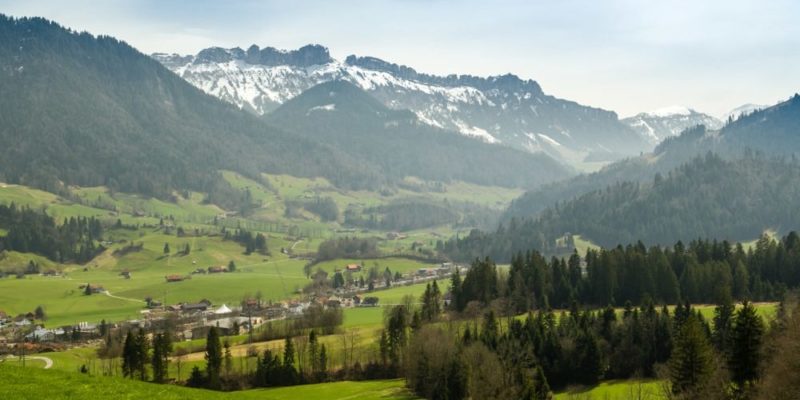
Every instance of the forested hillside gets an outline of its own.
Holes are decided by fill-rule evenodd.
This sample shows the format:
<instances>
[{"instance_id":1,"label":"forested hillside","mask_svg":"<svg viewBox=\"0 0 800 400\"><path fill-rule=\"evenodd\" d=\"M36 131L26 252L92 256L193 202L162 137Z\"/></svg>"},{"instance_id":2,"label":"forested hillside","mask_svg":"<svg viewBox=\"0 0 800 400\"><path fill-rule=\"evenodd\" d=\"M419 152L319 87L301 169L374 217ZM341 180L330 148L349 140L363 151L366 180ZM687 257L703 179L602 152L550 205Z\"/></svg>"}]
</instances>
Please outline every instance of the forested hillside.
<instances>
[{"instance_id":1,"label":"forested hillside","mask_svg":"<svg viewBox=\"0 0 800 400\"><path fill-rule=\"evenodd\" d=\"M361 89L346 81L331 81L314 87L287 102L267 117L270 122L286 129L292 129L311 140L337 147L353 158L367 163L371 171L394 180L413 175L428 180L448 181L457 180L486 185L530 188L569 176L568 169L543 153L533 154L499 145L492 145L451 132L420 123L415 115L408 111L391 110Z\"/></svg>"},{"instance_id":2,"label":"forested hillside","mask_svg":"<svg viewBox=\"0 0 800 400\"><path fill-rule=\"evenodd\" d=\"M214 171L225 168L251 176L261 171L288 172L302 176L325 176L338 183L359 185L374 181L373 176L356 160L344 159L339 152L267 126L261 121L201 92L156 62L128 45L113 38L73 32L45 19L16 19L0 16L0 93L0 139L4 144L0 150L0 180L23 183L58 192L61 183L91 186L106 185L113 189L165 197L175 188L189 188L204 192L219 190L222 183Z\"/></svg>"},{"instance_id":3,"label":"forested hillside","mask_svg":"<svg viewBox=\"0 0 800 400\"><path fill-rule=\"evenodd\" d=\"M796 211L800 197L800 169L796 160L769 159L755 154L731 162L711 153L663 175L659 174L650 183L624 182L588 193L568 202L563 202L542 212L538 218L514 219L509 223L501 226L492 234L474 232L467 237L453 240L447 244L447 251L457 258L470 259L480 255L488 255L504 260L514 252L530 248L553 250L555 239L568 233L579 234L604 247L640 240L654 244L668 244L679 240L712 237L734 241L749 240L758 237L766 228L784 232L800 227L800 216Z\"/></svg>"},{"instance_id":4,"label":"forested hillside","mask_svg":"<svg viewBox=\"0 0 800 400\"><path fill-rule=\"evenodd\" d=\"M655 148L652 154L647 154L614 163L595 173L578 176L568 180L554 183L528 192L515 201L506 213L504 218L507 222L511 217L531 217L560 201L567 201L586 193L618 183L628 181L650 182L657 173L665 174L673 169L690 161L694 158L710 151L726 159L737 159L749 153L762 153L767 155L796 156L800 151L800 96L796 95L790 99L775 106L747 114L741 114L736 119L732 119L720 130L710 130L701 125L686 129L680 136L667 138Z\"/></svg>"}]
</instances>

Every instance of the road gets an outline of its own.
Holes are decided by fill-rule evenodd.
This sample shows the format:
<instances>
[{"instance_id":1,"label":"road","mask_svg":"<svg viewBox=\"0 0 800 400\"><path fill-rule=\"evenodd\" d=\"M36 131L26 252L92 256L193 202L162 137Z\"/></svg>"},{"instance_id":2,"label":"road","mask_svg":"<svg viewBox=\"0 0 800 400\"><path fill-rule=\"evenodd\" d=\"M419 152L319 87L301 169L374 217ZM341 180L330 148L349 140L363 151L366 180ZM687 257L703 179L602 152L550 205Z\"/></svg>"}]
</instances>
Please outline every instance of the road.
<instances>
[{"instance_id":1,"label":"road","mask_svg":"<svg viewBox=\"0 0 800 400\"><path fill-rule=\"evenodd\" d=\"M47 357L39 356L26 356L26 361L29 360L39 360L44 362L45 364L44 369L50 369L53 365L53 360ZM20 357L13 356L9 356L5 359L17 359Z\"/></svg>"}]
</instances>

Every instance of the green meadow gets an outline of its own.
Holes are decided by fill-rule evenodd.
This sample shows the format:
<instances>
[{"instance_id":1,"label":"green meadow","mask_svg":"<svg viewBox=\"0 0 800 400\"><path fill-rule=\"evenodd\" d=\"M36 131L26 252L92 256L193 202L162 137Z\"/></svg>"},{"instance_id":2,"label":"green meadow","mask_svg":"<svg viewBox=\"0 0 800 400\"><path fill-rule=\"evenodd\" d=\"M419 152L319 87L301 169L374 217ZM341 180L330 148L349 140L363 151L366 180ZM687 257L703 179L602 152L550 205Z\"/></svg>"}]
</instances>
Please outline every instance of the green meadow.
<instances>
[{"instance_id":1,"label":"green meadow","mask_svg":"<svg viewBox=\"0 0 800 400\"><path fill-rule=\"evenodd\" d=\"M415 399L406 389L402 380L387 380L356 382L339 382L269 389L258 389L227 393L181 387L172 385L159 385L120 378L89 376L83 374L33 368L23 368L0 363L0 398L8 399L41 400L39 399L58 400L88 398L131 399L189 400L198 399L253 399L274 400L295 399L344 400Z\"/></svg>"}]
</instances>

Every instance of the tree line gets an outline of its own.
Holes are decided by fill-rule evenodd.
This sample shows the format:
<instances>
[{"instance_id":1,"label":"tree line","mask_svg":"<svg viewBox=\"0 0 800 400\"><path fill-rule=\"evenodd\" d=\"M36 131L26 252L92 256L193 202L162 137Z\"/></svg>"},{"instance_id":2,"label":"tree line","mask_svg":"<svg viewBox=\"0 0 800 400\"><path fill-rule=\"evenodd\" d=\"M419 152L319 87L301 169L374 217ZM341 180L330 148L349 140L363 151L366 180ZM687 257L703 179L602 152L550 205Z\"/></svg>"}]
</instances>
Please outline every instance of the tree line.
<instances>
[{"instance_id":1,"label":"tree line","mask_svg":"<svg viewBox=\"0 0 800 400\"><path fill-rule=\"evenodd\" d=\"M528 309L567 308L573 302L601 307L606 305L621 306L627 303L638 304L648 300L661 304L674 304L685 300L694 303L716 303L728 293L735 299L742 300L777 301L789 289L800 286L800 236L794 231L778 241L765 235L747 249L741 244L732 244L726 241L696 240L686 245L679 241L672 247L655 246L648 248L640 241L635 244L607 249L588 250L584 260L575 252L568 258L546 258L536 250L513 255L506 279L500 279L493 263L487 259L475 262L462 283L458 274L453 284L453 302L460 312L472 301L488 303L504 292L508 293L510 308L520 313Z\"/></svg>"},{"instance_id":2,"label":"tree line","mask_svg":"<svg viewBox=\"0 0 800 400\"><path fill-rule=\"evenodd\" d=\"M95 242L101 239L103 228L99 220L93 217L75 217L65 218L62 224L57 224L53 217L48 215L42 210L36 210L26 207L17 207L14 203L10 205L0 205L0 226L8 231L5 237L0 237L0 251L7 250L43 255L49 259L61 263L70 262L83 263L90 260L104 249Z\"/></svg>"}]
</instances>

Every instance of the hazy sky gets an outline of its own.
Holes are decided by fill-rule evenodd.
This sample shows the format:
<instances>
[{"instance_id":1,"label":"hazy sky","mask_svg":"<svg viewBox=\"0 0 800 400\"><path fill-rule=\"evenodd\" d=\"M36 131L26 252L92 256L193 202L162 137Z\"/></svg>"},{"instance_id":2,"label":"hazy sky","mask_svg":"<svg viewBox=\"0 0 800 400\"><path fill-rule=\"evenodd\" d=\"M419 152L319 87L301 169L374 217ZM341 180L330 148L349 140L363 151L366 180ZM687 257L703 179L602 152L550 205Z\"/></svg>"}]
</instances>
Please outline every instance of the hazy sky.
<instances>
[{"instance_id":1,"label":"hazy sky","mask_svg":"<svg viewBox=\"0 0 800 400\"><path fill-rule=\"evenodd\" d=\"M484 1L408 0L231 1L107 0L99 1L33 0L0 0L0 12L14 16L45 16L73 29L116 36L146 53L163 52L194 53L207 46L246 47L252 44L288 49L315 42L329 47L333 56L342 59L349 54L370 55L430 73L488 75L509 73L537 80L548 94L615 111L624 116L671 105L685 105L717 116L743 103L773 104L800 90L800 2L788 0L762 1L599 1Z\"/></svg>"}]
</instances>

